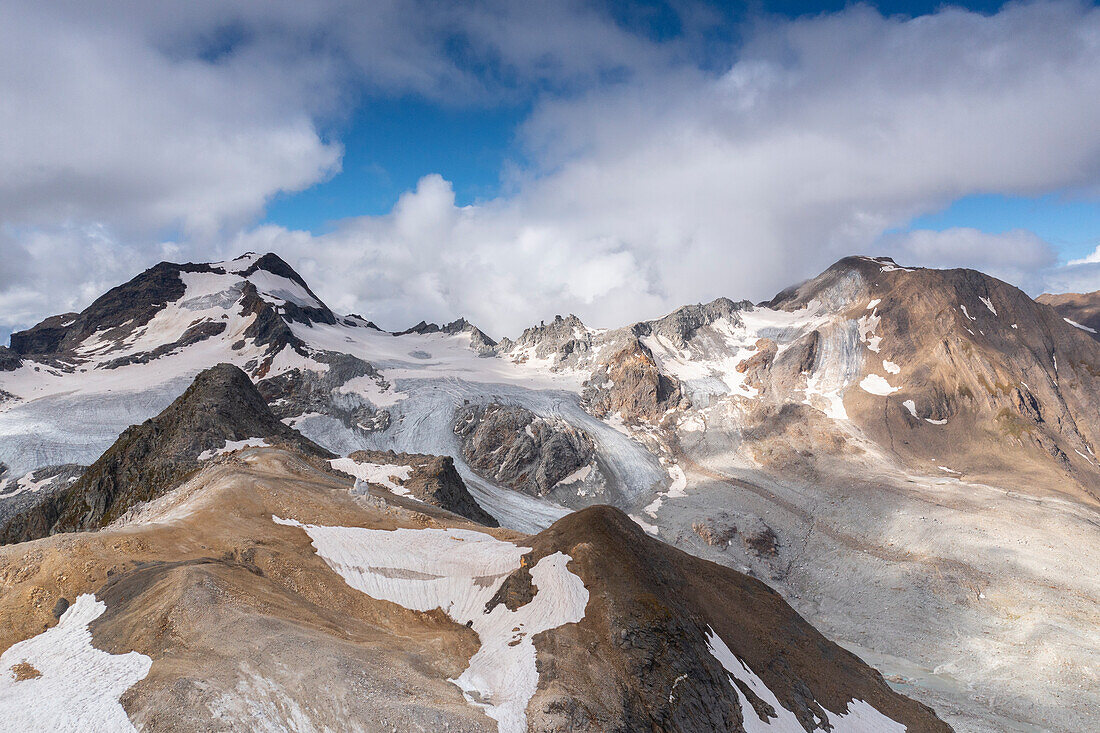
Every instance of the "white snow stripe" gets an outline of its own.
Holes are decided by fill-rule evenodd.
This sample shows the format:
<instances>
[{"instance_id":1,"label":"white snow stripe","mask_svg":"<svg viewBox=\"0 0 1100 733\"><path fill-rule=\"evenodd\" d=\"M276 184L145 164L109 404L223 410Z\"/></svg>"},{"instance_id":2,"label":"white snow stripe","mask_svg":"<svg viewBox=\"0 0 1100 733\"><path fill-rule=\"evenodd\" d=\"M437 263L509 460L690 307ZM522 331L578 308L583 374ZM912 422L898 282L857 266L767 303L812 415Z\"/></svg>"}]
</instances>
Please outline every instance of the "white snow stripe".
<instances>
[{"instance_id":1,"label":"white snow stripe","mask_svg":"<svg viewBox=\"0 0 1100 733\"><path fill-rule=\"evenodd\" d=\"M589 594L581 579L566 568L571 557L560 552L544 557L529 570L537 591L533 599L513 612L502 602L486 613L486 606L511 572L521 567L521 558L530 550L476 531L453 529L400 529L391 531L349 527L307 525L273 516L275 523L301 528L309 535L319 556L351 586L371 597L422 612L439 608L457 623L466 624L478 634L481 644L466 670L453 682L462 690L467 701L497 721L499 733L521 733L526 730L526 708L538 685L536 651L531 638L537 633L584 619Z\"/></svg>"}]
</instances>

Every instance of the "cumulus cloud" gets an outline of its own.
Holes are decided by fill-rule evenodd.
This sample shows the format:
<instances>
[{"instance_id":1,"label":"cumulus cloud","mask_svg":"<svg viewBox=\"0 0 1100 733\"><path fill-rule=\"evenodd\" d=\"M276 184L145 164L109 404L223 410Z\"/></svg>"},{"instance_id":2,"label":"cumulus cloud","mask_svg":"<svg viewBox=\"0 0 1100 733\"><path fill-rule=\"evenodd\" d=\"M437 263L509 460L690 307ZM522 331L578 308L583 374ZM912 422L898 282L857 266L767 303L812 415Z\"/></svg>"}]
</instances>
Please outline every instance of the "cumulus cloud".
<instances>
[{"instance_id":1,"label":"cumulus cloud","mask_svg":"<svg viewBox=\"0 0 1100 733\"><path fill-rule=\"evenodd\" d=\"M209 5L175 32L155 21L124 55L148 60L141 70L119 70L98 44L83 63L101 71L112 104L93 105L78 141L50 154L48 137L32 137L31 153L0 150L0 162L14 161L0 177L0 216L10 223L5 251L37 261L28 231L81 239L87 221L106 222L110 232L143 223L184 226L172 246L123 235L116 250L131 267L169 249L185 259L271 248L287 257L334 307L375 318L389 327L466 315L499 336L559 312L573 311L596 325L614 325L721 295L759 300L853 252L883 253L912 264L979 267L1036 291L1063 275L1050 246L1025 231L990 236L970 229L896 234L911 218L973 193L1036 195L1066 189L1095 190L1100 174L1100 11L1075 2L1012 4L990 16L949 8L921 18L885 17L865 6L795 21L760 19L745 29L736 60L718 72L693 65L674 47L629 34L596 12L572 3L526 11L512 3L476 5L471 11L441 4L406 25L397 6L380 5L376 13L339 15L326 3L275 5L266 26L241 5L211 24ZM344 220L322 237L265 225L225 234L227 223L255 214L275 191L306 187L338 166L339 147L317 133L319 122L345 99L346 86L485 99L524 89L539 96L519 136L531 164L508 172L505 196L470 207L456 207L450 183L429 175L387 215ZM73 149L106 142L96 127L143 109L125 93L134 88L150 94L154 124L121 120L135 147L113 156ZM208 33L237 24L255 35L239 49L208 62L190 46L217 47ZM304 51L277 30L308 27L321 40ZM228 113L214 104L229 86L241 98ZM25 101L49 127L41 98ZM174 115L189 121L160 134ZM75 120L79 111L49 98ZM27 291L50 292L42 280Z\"/></svg>"}]
</instances>

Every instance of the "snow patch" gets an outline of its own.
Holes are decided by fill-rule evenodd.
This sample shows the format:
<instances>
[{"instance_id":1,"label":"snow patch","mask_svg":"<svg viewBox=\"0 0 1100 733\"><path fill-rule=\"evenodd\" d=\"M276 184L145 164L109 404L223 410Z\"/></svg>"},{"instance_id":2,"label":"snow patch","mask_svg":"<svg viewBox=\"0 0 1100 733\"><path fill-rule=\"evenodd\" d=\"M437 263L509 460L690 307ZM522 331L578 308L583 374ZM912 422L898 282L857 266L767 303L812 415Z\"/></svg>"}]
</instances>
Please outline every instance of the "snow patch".
<instances>
[{"instance_id":1,"label":"snow patch","mask_svg":"<svg viewBox=\"0 0 1100 733\"><path fill-rule=\"evenodd\" d=\"M537 592L532 600L513 612L502 602L487 613L486 606L509 575L518 568L530 550L477 531L454 529L399 529L391 531L349 527L307 525L273 516L275 523L301 528L309 535L319 556L352 587L375 599L392 602L415 611L443 610L454 622L467 625L477 633L481 644L463 674L451 681L461 689L467 701L497 721L499 733L520 733L526 730L526 706L539 686L533 635L583 619L589 596L582 580L566 567L571 557L558 551L541 559L529 570Z\"/></svg>"},{"instance_id":2,"label":"snow patch","mask_svg":"<svg viewBox=\"0 0 1100 733\"><path fill-rule=\"evenodd\" d=\"M839 389L831 390L822 390L818 388L819 377L816 373L807 380L807 385L804 391L805 395L803 403L822 410L828 417L838 420L847 420L848 418ZM813 397L818 397L824 406L820 407L814 402Z\"/></svg>"},{"instance_id":3,"label":"snow patch","mask_svg":"<svg viewBox=\"0 0 1100 733\"><path fill-rule=\"evenodd\" d=\"M203 461L211 459L217 456L235 452L242 449L251 448L270 447L266 440L262 438L247 438L247 439L236 441L226 441L225 445L221 448L216 450L206 450L199 454L198 460Z\"/></svg>"},{"instance_id":4,"label":"snow patch","mask_svg":"<svg viewBox=\"0 0 1100 733\"><path fill-rule=\"evenodd\" d=\"M635 514L628 514L629 518L637 524L642 529L647 533L655 537L659 536L659 531L658 527L648 523L639 516Z\"/></svg>"},{"instance_id":5,"label":"snow patch","mask_svg":"<svg viewBox=\"0 0 1100 733\"><path fill-rule=\"evenodd\" d=\"M891 374L899 374L902 368L897 364L891 361L887 360L883 360L883 367L885 371Z\"/></svg>"},{"instance_id":6,"label":"snow patch","mask_svg":"<svg viewBox=\"0 0 1100 733\"><path fill-rule=\"evenodd\" d=\"M997 312L990 299L988 298L979 296L979 300L983 303L992 314L996 316Z\"/></svg>"},{"instance_id":7,"label":"snow patch","mask_svg":"<svg viewBox=\"0 0 1100 733\"><path fill-rule=\"evenodd\" d=\"M880 324L881 318L877 313L877 309L873 309L871 314L862 316L858 320L859 335L860 341L866 344L869 350L877 353L880 351L881 337L874 334Z\"/></svg>"},{"instance_id":8,"label":"snow patch","mask_svg":"<svg viewBox=\"0 0 1100 733\"><path fill-rule=\"evenodd\" d=\"M886 396L899 390L901 388L891 386L882 376L875 374L869 374L860 383L860 387L865 391L872 394L882 396Z\"/></svg>"},{"instance_id":9,"label":"snow patch","mask_svg":"<svg viewBox=\"0 0 1100 733\"><path fill-rule=\"evenodd\" d=\"M408 490L396 482L403 482L408 480L413 469L412 465L382 464L367 462L359 462L347 457L329 460L331 467L336 470L352 476L360 481L383 486L395 494L406 496L411 496Z\"/></svg>"},{"instance_id":10,"label":"snow patch","mask_svg":"<svg viewBox=\"0 0 1100 733\"><path fill-rule=\"evenodd\" d=\"M1097 334L1097 330L1076 322L1068 318L1064 318L1063 320L1070 325L1081 330L1083 330L1093 334Z\"/></svg>"},{"instance_id":11,"label":"snow patch","mask_svg":"<svg viewBox=\"0 0 1100 733\"><path fill-rule=\"evenodd\" d=\"M977 319L971 316L968 312L965 305L960 304L960 309L967 319L971 321L976 321Z\"/></svg>"},{"instance_id":12,"label":"snow patch","mask_svg":"<svg viewBox=\"0 0 1100 733\"><path fill-rule=\"evenodd\" d=\"M555 486L571 485L571 484L585 481L589 476L593 469L593 464L588 464L576 470L558 481Z\"/></svg>"},{"instance_id":13,"label":"snow patch","mask_svg":"<svg viewBox=\"0 0 1100 733\"><path fill-rule=\"evenodd\" d=\"M916 411L915 400L909 399L902 402L903 405L910 413L913 417L919 417Z\"/></svg>"},{"instance_id":14,"label":"snow patch","mask_svg":"<svg viewBox=\"0 0 1100 733\"><path fill-rule=\"evenodd\" d=\"M643 509L649 516L656 518L657 513L665 498L682 498L687 496L686 491L687 481L685 473L680 466L673 464L667 470L672 480L667 491L659 493L655 499Z\"/></svg>"},{"instance_id":15,"label":"snow patch","mask_svg":"<svg viewBox=\"0 0 1100 733\"><path fill-rule=\"evenodd\" d=\"M408 397L406 393L398 391L389 386L383 387L384 382L381 378L367 375L350 379L337 389L339 394L356 394L365 398L376 408L386 408L395 405Z\"/></svg>"},{"instance_id":16,"label":"snow patch","mask_svg":"<svg viewBox=\"0 0 1100 733\"><path fill-rule=\"evenodd\" d=\"M119 701L122 694L148 674L153 660L137 652L116 655L94 648L88 624L106 611L106 605L91 594L81 594L61 617L57 625L39 635L13 645L0 656L0 720L6 731L136 731ZM40 675L17 681L12 669L22 664L31 666Z\"/></svg>"}]
</instances>

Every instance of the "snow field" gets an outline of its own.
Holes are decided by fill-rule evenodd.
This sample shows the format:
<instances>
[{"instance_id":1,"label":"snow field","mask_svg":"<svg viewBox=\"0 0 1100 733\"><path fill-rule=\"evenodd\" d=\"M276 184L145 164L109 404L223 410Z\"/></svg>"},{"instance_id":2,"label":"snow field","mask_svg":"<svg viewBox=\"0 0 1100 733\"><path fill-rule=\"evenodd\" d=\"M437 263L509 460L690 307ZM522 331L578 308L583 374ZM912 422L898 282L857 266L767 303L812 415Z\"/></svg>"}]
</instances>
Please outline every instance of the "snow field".
<instances>
[{"instance_id":1,"label":"snow field","mask_svg":"<svg viewBox=\"0 0 1100 733\"><path fill-rule=\"evenodd\" d=\"M589 594L581 579L566 568L571 558L560 552L544 557L529 570L537 592L532 600L513 612L500 603L487 613L485 609L508 575L520 567L527 549L476 531L453 529L400 529L392 531L348 527L307 525L273 516L277 524L302 528L310 537L319 556L352 587L373 598L388 601L419 612L439 608L457 623L468 625L479 635L481 646L462 675L451 681L462 690L466 700L497 721L499 733L520 733L526 730L526 707L539 685L533 634L584 619Z\"/></svg>"},{"instance_id":2,"label":"snow field","mask_svg":"<svg viewBox=\"0 0 1100 733\"><path fill-rule=\"evenodd\" d=\"M111 733L136 730L119 701L121 695L148 674L153 660L135 651L117 656L95 648L87 625L106 611L106 605L91 594L82 594L61 617L57 625L39 635L13 645L0 656L0 726L9 731L41 731L83 733ZM13 669L21 664L28 665L39 675L17 681Z\"/></svg>"}]
</instances>

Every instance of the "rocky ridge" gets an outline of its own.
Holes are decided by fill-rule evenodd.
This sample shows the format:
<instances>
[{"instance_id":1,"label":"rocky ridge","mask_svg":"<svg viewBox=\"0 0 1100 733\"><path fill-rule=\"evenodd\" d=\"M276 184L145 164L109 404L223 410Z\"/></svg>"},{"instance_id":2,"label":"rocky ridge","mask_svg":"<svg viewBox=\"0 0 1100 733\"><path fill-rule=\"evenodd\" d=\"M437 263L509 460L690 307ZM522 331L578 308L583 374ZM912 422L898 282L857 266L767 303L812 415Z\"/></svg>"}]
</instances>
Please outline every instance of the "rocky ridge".
<instances>
[{"instance_id":1,"label":"rocky ridge","mask_svg":"<svg viewBox=\"0 0 1100 733\"><path fill-rule=\"evenodd\" d=\"M257 441L262 444L284 446L308 456L327 458L333 455L275 418L246 374L234 365L221 364L201 372L187 390L159 415L124 431L113 446L72 484L53 492L36 494L37 501L9 515L0 529L0 539L5 543L22 542L52 534L102 528L142 502L148 502L170 491L202 466L203 462L236 442Z\"/></svg>"}]
</instances>

